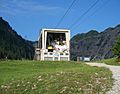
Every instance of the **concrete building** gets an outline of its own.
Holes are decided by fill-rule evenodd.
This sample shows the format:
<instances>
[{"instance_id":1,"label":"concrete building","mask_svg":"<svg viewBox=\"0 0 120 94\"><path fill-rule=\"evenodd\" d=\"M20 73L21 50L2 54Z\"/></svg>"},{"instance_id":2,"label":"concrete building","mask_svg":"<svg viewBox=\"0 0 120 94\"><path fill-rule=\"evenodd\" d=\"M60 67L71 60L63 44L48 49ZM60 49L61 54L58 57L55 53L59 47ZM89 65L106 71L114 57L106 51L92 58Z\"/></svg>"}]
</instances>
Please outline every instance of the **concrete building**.
<instances>
[{"instance_id":1,"label":"concrete building","mask_svg":"<svg viewBox=\"0 0 120 94\"><path fill-rule=\"evenodd\" d=\"M41 32L40 36L38 40L38 46L35 51L35 56L36 60L40 60L53 61L59 61L63 60L64 62L64 60L69 61L70 59L70 30L64 29L42 29Z\"/></svg>"}]
</instances>

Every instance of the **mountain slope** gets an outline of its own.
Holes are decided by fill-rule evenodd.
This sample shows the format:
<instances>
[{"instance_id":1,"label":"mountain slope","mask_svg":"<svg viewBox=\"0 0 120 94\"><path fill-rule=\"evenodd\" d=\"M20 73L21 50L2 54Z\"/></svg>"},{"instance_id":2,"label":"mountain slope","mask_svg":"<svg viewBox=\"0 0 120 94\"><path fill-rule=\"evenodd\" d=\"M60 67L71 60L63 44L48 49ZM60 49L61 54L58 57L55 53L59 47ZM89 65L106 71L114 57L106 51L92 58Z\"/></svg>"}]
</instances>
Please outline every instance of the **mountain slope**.
<instances>
[{"instance_id":1,"label":"mountain slope","mask_svg":"<svg viewBox=\"0 0 120 94\"><path fill-rule=\"evenodd\" d=\"M74 60L75 60L77 56L86 56L96 59L101 59L113 57L113 55L111 49L117 38L120 34L120 25L119 25L114 28L109 28L100 33L94 30L92 30L87 33L78 34L74 36L71 40L71 59Z\"/></svg>"},{"instance_id":2,"label":"mountain slope","mask_svg":"<svg viewBox=\"0 0 120 94\"><path fill-rule=\"evenodd\" d=\"M14 31L6 21L1 18L3 17L0 17L0 58L3 59L1 58L16 59L33 59L34 53L34 48L32 44L33 43L24 39Z\"/></svg>"}]
</instances>

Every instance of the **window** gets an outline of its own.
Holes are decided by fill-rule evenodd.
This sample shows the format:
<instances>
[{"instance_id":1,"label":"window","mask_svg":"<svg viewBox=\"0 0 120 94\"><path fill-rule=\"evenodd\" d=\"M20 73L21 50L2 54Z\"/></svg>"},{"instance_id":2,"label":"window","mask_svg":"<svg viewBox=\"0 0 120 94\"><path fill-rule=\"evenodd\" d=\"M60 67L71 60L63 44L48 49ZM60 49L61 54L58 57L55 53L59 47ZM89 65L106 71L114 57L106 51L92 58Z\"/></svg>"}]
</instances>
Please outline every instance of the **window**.
<instances>
[{"instance_id":1,"label":"window","mask_svg":"<svg viewBox=\"0 0 120 94\"><path fill-rule=\"evenodd\" d=\"M64 45L64 42L62 41L66 41L66 38L65 33L56 33L58 32L55 33L47 32L47 37L46 48L47 50L49 46L52 46L54 49L54 45L57 43L59 45Z\"/></svg>"}]
</instances>

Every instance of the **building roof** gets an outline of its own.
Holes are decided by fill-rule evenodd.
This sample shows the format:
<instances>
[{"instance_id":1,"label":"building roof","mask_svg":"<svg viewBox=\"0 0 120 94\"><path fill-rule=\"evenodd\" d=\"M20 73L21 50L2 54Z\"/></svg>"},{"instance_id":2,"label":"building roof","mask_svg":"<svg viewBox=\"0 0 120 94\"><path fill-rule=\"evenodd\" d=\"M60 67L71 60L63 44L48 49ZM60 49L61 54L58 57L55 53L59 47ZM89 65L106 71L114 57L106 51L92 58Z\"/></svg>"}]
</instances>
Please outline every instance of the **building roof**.
<instances>
[{"instance_id":1,"label":"building roof","mask_svg":"<svg viewBox=\"0 0 120 94\"><path fill-rule=\"evenodd\" d=\"M70 30L66 29L54 29L42 28L41 31L42 34L44 31L55 32L70 32Z\"/></svg>"}]
</instances>

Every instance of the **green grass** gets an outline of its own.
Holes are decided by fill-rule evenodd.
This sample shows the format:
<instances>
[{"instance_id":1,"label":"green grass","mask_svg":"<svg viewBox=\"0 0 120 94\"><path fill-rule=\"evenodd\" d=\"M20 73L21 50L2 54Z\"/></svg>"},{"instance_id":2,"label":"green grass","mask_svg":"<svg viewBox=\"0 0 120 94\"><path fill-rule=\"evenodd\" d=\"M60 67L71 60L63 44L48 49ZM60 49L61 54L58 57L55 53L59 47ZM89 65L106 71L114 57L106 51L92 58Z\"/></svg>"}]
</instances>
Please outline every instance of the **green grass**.
<instances>
[{"instance_id":1,"label":"green grass","mask_svg":"<svg viewBox=\"0 0 120 94\"><path fill-rule=\"evenodd\" d=\"M97 62L104 63L105 63L109 65L115 65L120 66L120 60L119 62L117 58L111 58L109 59L104 59Z\"/></svg>"},{"instance_id":2,"label":"green grass","mask_svg":"<svg viewBox=\"0 0 120 94\"><path fill-rule=\"evenodd\" d=\"M45 61L47 62L39 61L0 61L0 94L44 94L94 94L98 93L103 94L111 88L113 80L111 71L105 68L91 67L83 63L70 62L64 61L59 62Z\"/></svg>"}]
</instances>

